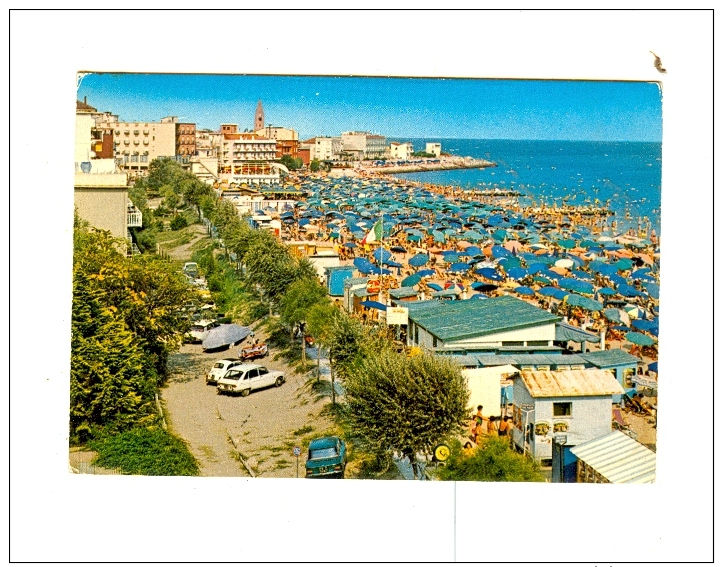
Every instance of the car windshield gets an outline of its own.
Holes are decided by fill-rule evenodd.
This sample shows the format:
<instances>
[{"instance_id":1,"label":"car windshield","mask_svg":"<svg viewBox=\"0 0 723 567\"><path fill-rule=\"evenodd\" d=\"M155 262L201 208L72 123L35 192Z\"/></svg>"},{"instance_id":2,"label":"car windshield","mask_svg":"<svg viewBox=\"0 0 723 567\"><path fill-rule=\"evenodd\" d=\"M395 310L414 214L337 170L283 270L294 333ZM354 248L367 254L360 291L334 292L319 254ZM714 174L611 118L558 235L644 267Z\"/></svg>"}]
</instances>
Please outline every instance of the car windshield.
<instances>
[{"instance_id":1,"label":"car windshield","mask_svg":"<svg viewBox=\"0 0 723 567\"><path fill-rule=\"evenodd\" d=\"M336 447L327 447L329 448L314 449L310 450L309 455L309 460L337 457L338 453Z\"/></svg>"},{"instance_id":2,"label":"car windshield","mask_svg":"<svg viewBox=\"0 0 723 567\"><path fill-rule=\"evenodd\" d=\"M214 366L214 368L222 368L224 367L224 363L220 362L217 362Z\"/></svg>"},{"instance_id":3,"label":"car windshield","mask_svg":"<svg viewBox=\"0 0 723 567\"><path fill-rule=\"evenodd\" d=\"M204 331L205 329L205 327L203 326L195 325L191 327L192 332L193 331Z\"/></svg>"}]
</instances>

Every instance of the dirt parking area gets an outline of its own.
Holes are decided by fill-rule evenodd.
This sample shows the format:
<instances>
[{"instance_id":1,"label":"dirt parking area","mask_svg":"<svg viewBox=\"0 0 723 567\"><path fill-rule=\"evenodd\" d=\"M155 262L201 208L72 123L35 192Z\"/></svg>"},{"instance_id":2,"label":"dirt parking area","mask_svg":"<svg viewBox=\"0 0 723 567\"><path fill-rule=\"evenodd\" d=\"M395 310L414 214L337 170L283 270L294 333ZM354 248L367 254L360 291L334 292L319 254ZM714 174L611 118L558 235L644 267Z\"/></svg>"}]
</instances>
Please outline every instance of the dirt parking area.
<instances>
[{"instance_id":1,"label":"dirt parking area","mask_svg":"<svg viewBox=\"0 0 723 567\"><path fill-rule=\"evenodd\" d=\"M214 477L251 476L243 462L259 477L287 478L296 477L296 458L293 454L293 446L300 446L302 454L299 460L299 476L304 476L305 443L312 437L322 435L333 430L333 421L322 412L329 402L327 397L316 394L313 387L314 378L297 374L271 351L267 357L253 361L267 366L271 370L285 371L286 383L279 387L272 387L252 392L248 397L218 395L215 386L205 384L205 376L216 360L236 356L240 346L233 346L228 349L209 353L203 351L200 344L188 344L171 357L169 365L171 377L161 393L169 429L186 441L200 465L200 475ZM265 340L262 332L256 329L256 339Z\"/></svg>"}]
</instances>

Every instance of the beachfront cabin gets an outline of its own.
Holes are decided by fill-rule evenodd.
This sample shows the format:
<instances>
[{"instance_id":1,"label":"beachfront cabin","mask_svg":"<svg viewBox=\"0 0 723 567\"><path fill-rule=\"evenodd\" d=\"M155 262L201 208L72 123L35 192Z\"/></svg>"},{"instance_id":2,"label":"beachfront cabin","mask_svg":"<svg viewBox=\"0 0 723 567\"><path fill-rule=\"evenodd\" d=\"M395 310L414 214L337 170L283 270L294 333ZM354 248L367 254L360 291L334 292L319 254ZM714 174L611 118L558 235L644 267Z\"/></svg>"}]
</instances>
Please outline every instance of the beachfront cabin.
<instances>
[{"instance_id":1,"label":"beachfront cabin","mask_svg":"<svg viewBox=\"0 0 723 567\"><path fill-rule=\"evenodd\" d=\"M601 337L597 334L589 332L581 328L562 321L559 321L556 326L556 334L555 341L558 343L563 343L568 344L571 342L581 344L581 350L584 354L586 352L588 343L593 343L597 344L601 342Z\"/></svg>"},{"instance_id":2,"label":"beachfront cabin","mask_svg":"<svg viewBox=\"0 0 723 567\"><path fill-rule=\"evenodd\" d=\"M613 431L606 435L572 447L570 451L576 460L575 465L575 482L584 483L645 484L655 483L656 473L656 453L621 431Z\"/></svg>"},{"instance_id":3,"label":"beachfront cabin","mask_svg":"<svg viewBox=\"0 0 723 567\"><path fill-rule=\"evenodd\" d=\"M391 289L388 291L392 304L396 305L396 302L401 301L416 301L418 298L418 293L414 287L400 287L402 288Z\"/></svg>"},{"instance_id":4,"label":"beachfront cabin","mask_svg":"<svg viewBox=\"0 0 723 567\"><path fill-rule=\"evenodd\" d=\"M608 371L594 368L579 370L545 371L521 371L512 377L514 402L512 410L513 420L512 440L518 449L540 461L551 461L553 454L552 446L555 436L573 438L578 444L609 434L612 430L612 395L624 393L622 387Z\"/></svg>"},{"instance_id":5,"label":"beachfront cabin","mask_svg":"<svg viewBox=\"0 0 723 567\"><path fill-rule=\"evenodd\" d=\"M268 215L260 214L256 214L251 217L249 223L252 228L259 230L270 230L275 236L280 236L281 230L281 222L277 219L275 219Z\"/></svg>"},{"instance_id":6,"label":"beachfront cabin","mask_svg":"<svg viewBox=\"0 0 723 567\"><path fill-rule=\"evenodd\" d=\"M317 252L307 257L308 259L315 268L318 276L321 281L326 282L326 269L332 267L341 267L339 255L333 250L323 250L319 251L317 248Z\"/></svg>"},{"instance_id":7,"label":"beachfront cabin","mask_svg":"<svg viewBox=\"0 0 723 567\"><path fill-rule=\"evenodd\" d=\"M409 308L408 346L416 346L436 351L462 351L494 354L506 348L553 348L556 324L562 318L512 296L502 296L483 300L451 301L426 301L404 302L404 306Z\"/></svg>"}]
</instances>

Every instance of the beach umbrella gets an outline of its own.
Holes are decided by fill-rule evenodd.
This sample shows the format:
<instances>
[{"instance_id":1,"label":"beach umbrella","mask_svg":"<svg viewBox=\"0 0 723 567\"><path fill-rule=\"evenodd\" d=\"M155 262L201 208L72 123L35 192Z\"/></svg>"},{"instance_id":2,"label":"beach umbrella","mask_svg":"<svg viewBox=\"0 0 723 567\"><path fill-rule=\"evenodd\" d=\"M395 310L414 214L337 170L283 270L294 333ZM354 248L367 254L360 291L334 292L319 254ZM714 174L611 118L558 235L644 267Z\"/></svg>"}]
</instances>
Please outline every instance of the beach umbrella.
<instances>
[{"instance_id":1,"label":"beach umbrella","mask_svg":"<svg viewBox=\"0 0 723 567\"><path fill-rule=\"evenodd\" d=\"M348 248L352 249L357 247L357 244L352 242L346 242L348 243L344 243L344 246Z\"/></svg>"},{"instance_id":2,"label":"beach umbrella","mask_svg":"<svg viewBox=\"0 0 723 567\"><path fill-rule=\"evenodd\" d=\"M401 281L401 287L409 287L413 286L417 284L421 281L422 277L418 272L414 274L410 275L405 278Z\"/></svg>"},{"instance_id":3,"label":"beach umbrella","mask_svg":"<svg viewBox=\"0 0 723 567\"><path fill-rule=\"evenodd\" d=\"M519 258L515 257L507 257L499 260L498 265L502 267L507 271L513 268L517 268L521 267L521 262Z\"/></svg>"},{"instance_id":4,"label":"beach umbrella","mask_svg":"<svg viewBox=\"0 0 723 567\"><path fill-rule=\"evenodd\" d=\"M360 301L360 305L364 307L372 309L376 309L384 311L386 311L387 307L386 305L376 301L366 300L361 302Z\"/></svg>"},{"instance_id":5,"label":"beach umbrella","mask_svg":"<svg viewBox=\"0 0 723 567\"><path fill-rule=\"evenodd\" d=\"M591 294L594 292L594 288L591 283L571 278L558 278L558 287L569 290L578 293L586 293Z\"/></svg>"},{"instance_id":6,"label":"beach umbrella","mask_svg":"<svg viewBox=\"0 0 723 567\"><path fill-rule=\"evenodd\" d=\"M444 285L444 290L448 290L452 288L456 288L460 290L464 290L464 286L460 283L451 281L447 281Z\"/></svg>"},{"instance_id":7,"label":"beach umbrella","mask_svg":"<svg viewBox=\"0 0 723 567\"><path fill-rule=\"evenodd\" d=\"M659 294L660 288L659 284L655 283L644 283L643 286L648 292L648 293L651 297L655 299L659 299Z\"/></svg>"},{"instance_id":8,"label":"beach umbrella","mask_svg":"<svg viewBox=\"0 0 723 567\"><path fill-rule=\"evenodd\" d=\"M622 258L616 262L616 263L612 265L618 270L628 270L632 269L633 265L633 263L630 259L626 258Z\"/></svg>"},{"instance_id":9,"label":"beach umbrella","mask_svg":"<svg viewBox=\"0 0 723 567\"><path fill-rule=\"evenodd\" d=\"M417 242L421 241L422 237L418 235L410 234L407 235L407 240L411 241L412 242Z\"/></svg>"},{"instance_id":10,"label":"beach umbrella","mask_svg":"<svg viewBox=\"0 0 723 567\"><path fill-rule=\"evenodd\" d=\"M559 266L551 266L548 270L546 270L547 274L545 275L549 275L551 273L556 275L554 276L558 278L561 276L566 276L568 272L567 273L567 269Z\"/></svg>"},{"instance_id":11,"label":"beach umbrella","mask_svg":"<svg viewBox=\"0 0 723 567\"><path fill-rule=\"evenodd\" d=\"M389 260L385 262L383 262L383 265L388 267L395 268L401 268L404 266L403 265L395 261Z\"/></svg>"},{"instance_id":12,"label":"beach umbrella","mask_svg":"<svg viewBox=\"0 0 723 567\"><path fill-rule=\"evenodd\" d=\"M559 240L555 243L560 247L566 249L571 249L575 247L575 241L571 239L562 239L564 240Z\"/></svg>"},{"instance_id":13,"label":"beach umbrella","mask_svg":"<svg viewBox=\"0 0 723 567\"><path fill-rule=\"evenodd\" d=\"M426 277L431 276L436 274L435 270L429 269L424 269L426 270L421 270L416 274L422 277Z\"/></svg>"},{"instance_id":14,"label":"beach umbrella","mask_svg":"<svg viewBox=\"0 0 723 567\"><path fill-rule=\"evenodd\" d=\"M432 233L433 238L435 242L445 242L446 238L445 234L435 229Z\"/></svg>"},{"instance_id":15,"label":"beach umbrella","mask_svg":"<svg viewBox=\"0 0 723 567\"><path fill-rule=\"evenodd\" d=\"M404 253L408 252L407 251L406 249L400 246L392 246L390 249L391 252Z\"/></svg>"},{"instance_id":16,"label":"beach umbrella","mask_svg":"<svg viewBox=\"0 0 723 567\"><path fill-rule=\"evenodd\" d=\"M542 263L537 262L529 264L527 270L529 274L533 275L539 273L539 272L547 269L547 266Z\"/></svg>"},{"instance_id":17,"label":"beach umbrella","mask_svg":"<svg viewBox=\"0 0 723 567\"><path fill-rule=\"evenodd\" d=\"M626 279L616 273L606 275L606 277L613 283L617 286L624 285L629 285Z\"/></svg>"},{"instance_id":18,"label":"beach umbrella","mask_svg":"<svg viewBox=\"0 0 723 567\"><path fill-rule=\"evenodd\" d=\"M565 301L569 305L574 306L578 306L587 310L594 311L599 311L603 309L603 304L599 302L589 298L579 295L575 294L571 294L566 297Z\"/></svg>"},{"instance_id":19,"label":"beach umbrella","mask_svg":"<svg viewBox=\"0 0 723 567\"><path fill-rule=\"evenodd\" d=\"M419 267L425 264L429 261L429 255L421 253L417 254L408 260L408 264L413 267Z\"/></svg>"},{"instance_id":20,"label":"beach umbrella","mask_svg":"<svg viewBox=\"0 0 723 567\"><path fill-rule=\"evenodd\" d=\"M529 296L533 296L535 295L535 291L531 288L526 286L517 286L514 291L519 294Z\"/></svg>"},{"instance_id":21,"label":"beach umbrella","mask_svg":"<svg viewBox=\"0 0 723 567\"><path fill-rule=\"evenodd\" d=\"M512 253L503 247L498 245L493 245L491 249L492 256L495 258L499 258L508 257L512 255Z\"/></svg>"},{"instance_id":22,"label":"beach umbrella","mask_svg":"<svg viewBox=\"0 0 723 567\"><path fill-rule=\"evenodd\" d=\"M644 309L636 305L629 304L625 306L624 305L623 309L631 319L639 318L643 318L647 315Z\"/></svg>"},{"instance_id":23,"label":"beach umbrella","mask_svg":"<svg viewBox=\"0 0 723 567\"><path fill-rule=\"evenodd\" d=\"M570 275L578 279L584 280L588 281L593 279L593 276L589 273L578 270L570 270Z\"/></svg>"},{"instance_id":24,"label":"beach umbrella","mask_svg":"<svg viewBox=\"0 0 723 567\"><path fill-rule=\"evenodd\" d=\"M505 248L511 252L515 253L519 252L522 248L522 244L519 241L515 240L509 240L503 244L504 248Z\"/></svg>"},{"instance_id":25,"label":"beach umbrella","mask_svg":"<svg viewBox=\"0 0 723 567\"><path fill-rule=\"evenodd\" d=\"M586 249L597 246L596 245L596 243L590 240L586 239L581 241L578 245L578 247Z\"/></svg>"},{"instance_id":26,"label":"beach umbrella","mask_svg":"<svg viewBox=\"0 0 723 567\"><path fill-rule=\"evenodd\" d=\"M373 251L372 255L374 259L375 259L377 263L381 264L385 263L392 258L392 252L382 248L378 248Z\"/></svg>"},{"instance_id":27,"label":"beach umbrella","mask_svg":"<svg viewBox=\"0 0 723 567\"><path fill-rule=\"evenodd\" d=\"M470 268L469 264L461 262L454 262L447 268L447 272L454 273L463 273L468 272Z\"/></svg>"},{"instance_id":28,"label":"beach umbrella","mask_svg":"<svg viewBox=\"0 0 723 567\"><path fill-rule=\"evenodd\" d=\"M509 237L509 235L507 231L503 229L497 229L491 235L493 239L499 242L503 242L505 239Z\"/></svg>"},{"instance_id":29,"label":"beach umbrella","mask_svg":"<svg viewBox=\"0 0 723 567\"><path fill-rule=\"evenodd\" d=\"M525 269L520 267L513 267L506 271L508 277L518 280L523 278L527 276L529 272Z\"/></svg>"},{"instance_id":30,"label":"beach umbrella","mask_svg":"<svg viewBox=\"0 0 723 567\"><path fill-rule=\"evenodd\" d=\"M619 309L613 308L607 308L603 310L603 314L609 321L617 323L623 323L621 312Z\"/></svg>"},{"instance_id":31,"label":"beach umbrella","mask_svg":"<svg viewBox=\"0 0 723 567\"><path fill-rule=\"evenodd\" d=\"M607 276L612 275L616 273L616 268L613 266L604 262L597 260L592 260L588 266L591 271L595 272L600 273Z\"/></svg>"},{"instance_id":32,"label":"beach umbrella","mask_svg":"<svg viewBox=\"0 0 723 567\"><path fill-rule=\"evenodd\" d=\"M443 289L441 286L435 283L431 283L431 282L426 285L433 290L438 291L442 291Z\"/></svg>"},{"instance_id":33,"label":"beach umbrella","mask_svg":"<svg viewBox=\"0 0 723 567\"><path fill-rule=\"evenodd\" d=\"M632 321L632 326L637 329L647 332L657 337L659 333L658 325L653 321L648 320L644 319L636 319Z\"/></svg>"},{"instance_id":34,"label":"beach umbrella","mask_svg":"<svg viewBox=\"0 0 723 567\"><path fill-rule=\"evenodd\" d=\"M551 280L545 277L541 276L535 276L533 279L534 282L541 283L545 285L552 285L553 283Z\"/></svg>"},{"instance_id":35,"label":"beach umbrella","mask_svg":"<svg viewBox=\"0 0 723 567\"><path fill-rule=\"evenodd\" d=\"M482 293L477 293L473 295L468 299L474 299L478 300L487 299L488 297L488 296Z\"/></svg>"},{"instance_id":36,"label":"beach umbrella","mask_svg":"<svg viewBox=\"0 0 723 567\"><path fill-rule=\"evenodd\" d=\"M652 372L658 373L658 361L654 361L654 362L649 363L647 369Z\"/></svg>"},{"instance_id":37,"label":"beach umbrella","mask_svg":"<svg viewBox=\"0 0 723 567\"><path fill-rule=\"evenodd\" d=\"M222 324L210 330L207 336L202 342L202 348L205 350L210 350L237 343L244 339L251 334L251 328L235 324Z\"/></svg>"},{"instance_id":38,"label":"beach umbrella","mask_svg":"<svg viewBox=\"0 0 723 567\"><path fill-rule=\"evenodd\" d=\"M475 270L475 273L487 279L494 281L503 281L504 277L499 274L494 268L485 267Z\"/></svg>"},{"instance_id":39,"label":"beach umbrella","mask_svg":"<svg viewBox=\"0 0 723 567\"><path fill-rule=\"evenodd\" d=\"M652 338L644 334L636 332L628 332L625 336L626 340L634 344L641 346L651 346L656 342Z\"/></svg>"},{"instance_id":40,"label":"beach umbrella","mask_svg":"<svg viewBox=\"0 0 723 567\"><path fill-rule=\"evenodd\" d=\"M548 297L552 297L559 300L563 300L568 294L564 291L558 288L552 287L543 287L537 291L540 295Z\"/></svg>"},{"instance_id":41,"label":"beach umbrella","mask_svg":"<svg viewBox=\"0 0 723 567\"><path fill-rule=\"evenodd\" d=\"M603 287L599 289L596 292L602 295L609 296L615 295L617 293L614 289L607 287Z\"/></svg>"},{"instance_id":42,"label":"beach umbrella","mask_svg":"<svg viewBox=\"0 0 723 567\"><path fill-rule=\"evenodd\" d=\"M466 248L465 247L464 251L467 256L481 256L482 254L482 250L477 246L470 246Z\"/></svg>"},{"instance_id":43,"label":"beach umbrella","mask_svg":"<svg viewBox=\"0 0 723 567\"><path fill-rule=\"evenodd\" d=\"M558 267L567 268L571 268L575 265L574 264L573 260L568 258L562 258L564 259L557 260L554 265Z\"/></svg>"},{"instance_id":44,"label":"beach umbrella","mask_svg":"<svg viewBox=\"0 0 723 567\"><path fill-rule=\"evenodd\" d=\"M645 297L644 293L627 284L618 284L617 289L618 293L625 297Z\"/></svg>"}]
</instances>

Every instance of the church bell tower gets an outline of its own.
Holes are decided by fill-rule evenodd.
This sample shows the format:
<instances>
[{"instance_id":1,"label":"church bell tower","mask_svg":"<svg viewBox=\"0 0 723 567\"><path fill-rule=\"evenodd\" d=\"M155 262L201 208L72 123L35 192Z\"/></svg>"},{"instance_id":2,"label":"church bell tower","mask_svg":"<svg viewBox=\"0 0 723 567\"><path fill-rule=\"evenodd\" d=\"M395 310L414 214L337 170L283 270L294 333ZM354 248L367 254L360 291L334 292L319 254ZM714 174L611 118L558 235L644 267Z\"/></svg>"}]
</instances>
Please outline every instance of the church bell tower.
<instances>
[{"instance_id":1,"label":"church bell tower","mask_svg":"<svg viewBox=\"0 0 723 567\"><path fill-rule=\"evenodd\" d=\"M264 113L261 100L259 100L256 108L254 124L254 133L264 128Z\"/></svg>"}]
</instances>

